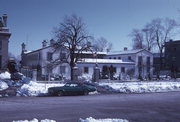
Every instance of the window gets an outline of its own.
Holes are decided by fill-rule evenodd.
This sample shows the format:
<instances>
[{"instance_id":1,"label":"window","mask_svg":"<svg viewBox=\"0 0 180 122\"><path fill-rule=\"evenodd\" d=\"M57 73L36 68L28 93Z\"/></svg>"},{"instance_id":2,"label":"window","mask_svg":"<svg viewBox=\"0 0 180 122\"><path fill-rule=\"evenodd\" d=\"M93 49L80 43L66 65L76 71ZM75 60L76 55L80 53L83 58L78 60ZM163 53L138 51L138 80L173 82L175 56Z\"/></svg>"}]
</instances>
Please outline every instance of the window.
<instances>
[{"instance_id":1,"label":"window","mask_svg":"<svg viewBox=\"0 0 180 122\"><path fill-rule=\"evenodd\" d=\"M0 40L0 51L2 48L2 40Z\"/></svg>"},{"instance_id":2,"label":"window","mask_svg":"<svg viewBox=\"0 0 180 122\"><path fill-rule=\"evenodd\" d=\"M66 72L66 67L64 66L60 66L60 74L65 74Z\"/></svg>"},{"instance_id":3,"label":"window","mask_svg":"<svg viewBox=\"0 0 180 122\"><path fill-rule=\"evenodd\" d=\"M150 57L147 57L147 66L150 66Z\"/></svg>"},{"instance_id":4,"label":"window","mask_svg":"<svg viewBox=\"0 0 180 122\"><path fill-rule=\"evenodd\" d=\"M63 60L67 59L66 58L66 53L61 53L60 55L60 59Z\"/></svg>"},{"instance_id":5,"label":"window","mask_svg":"<svg viewBox=\"0 0 180 122\"><path fill-rule=\"evenodd\" d=\"M125 73L125 67L121 67L121 72Z\"/></svg>"},{"instance_id":6,"label":"window","mask_svg":"<svg viewBox=\"0 0 180 122\"><path fill-rule=\"evenodd\" d=\"M116 57L113 58L116 59Z\"/></svg>"},{"instance_id":7,"label":"window","mask_svg":"<svg viewBox=\"0 0 180 122\"><path fill-rule=\"evenodd\" d=\"M84 73L89 73L89 68L88 67L84 67Z\"/></svg>"},{"instance_id":8,"label":"window","mask_svg":"<svg viewBox=\"0 0 180 122\"><path fill-rule=\"evenodd\" d=\"M53 53L49 52L47 54L47 60L50 61L52 60L52 57Z\"/></svg>"},{"instance_id":9,"label":"window","mask_svg":"<svg viewBox=\"0 0 180 122\"><path fill-rule=\"evenodd\" d=\"M2 56L0 54L0 70L2 67Z\"/></svg>"},{"instance_id":10,"label":"window","mask_svg":"<svg viewBox=\"0 0 180 122\"><path fill-rule=\"evenodd\" d=\"M150 57L147 57L147 71L149 74L150 70Z\"/></svg>"},{"instance_id":11,"label":"window","mask_svg":"<svg viewBox=\"0 0 180 122\"><path fill-rule=\"evenodd\" d=\"M121 57L118 57L118 59L121 59Z\"/></svg>"},{"instance_id":12,"label":"window","mask_svg":"<svg viewBox=\"0 0 180 122\"><path fill-rule=\"evenodd\" d=\"M112 59L110 56L109 59Z\"/></svg>"},{"instance_id":13,"label":"window","mask_svg":"<svg viewBox=\"0 0 180 122\"><path fill-rule=\"evenodd\" d=\"M131 60L131 56L128 56L128 60Z\"/></svg>"},{"instance_id":14,"label":"window","mask_svg":"<svg viewBox=\"0 0 180 122\"><path fill-rule=\"evenodd\" d=\"M138 65L142 65L142 56L138 56Z\"/></svg>"},{"instance_id":15,"label":"window","mask_svg":"<svg viewBox=\"0 0 180 122\"><path fill-rule=\"evenodd\" d=\"M117 70L116 67L113 67L113 70L116 74Z\"/></svg>"}]
</instances>

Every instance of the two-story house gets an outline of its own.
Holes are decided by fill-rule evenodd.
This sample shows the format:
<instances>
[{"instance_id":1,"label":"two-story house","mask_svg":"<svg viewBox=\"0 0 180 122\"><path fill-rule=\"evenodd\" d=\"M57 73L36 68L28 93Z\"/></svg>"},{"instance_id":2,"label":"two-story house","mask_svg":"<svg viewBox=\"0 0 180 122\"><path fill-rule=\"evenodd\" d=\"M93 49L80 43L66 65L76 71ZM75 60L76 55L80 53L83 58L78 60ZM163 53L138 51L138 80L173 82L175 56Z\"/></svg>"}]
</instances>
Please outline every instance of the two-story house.
<instances>
[{"instance_id":1,"label":"two-story house","mask_svg":"<svg viewBox=\"0 0 180 122\"><path fill-rule=\"evenodd\" d=\"M142 50L135 50L131 51L129 50L114 52L98 52L84 51L79 54L79 58L77 62L78 71L80 75L85 74L90 76L93 77L94 69L97 65L103 78L105 75L109 78L114 75L119 76L127 74L138 78L140 75L143 79L144 78L150 77L152 74L152 63L153 57L152 53L144 49L140 49ZM38 71L38 75L42 77L42 76L53 75L53 76L57 75L61 75L66 78L70 80L70 67L68 63L70 60L68 57L68 49L64 48L63 47L57 50L53 47L54 40L51 40L49 45L48 46L46 41L42 41L42 48L39 49L34 51L26 51L25 46L25 44L22 44L22 65L24 68L27 67L31 69L37 69Z\"/></svg>"},{"instance_id":2,"label":"two-story house","mask_svg":"<svg viewBox=\"0 0 180 122\"><path fill-rule=\"evenodd\" d=\"M135 71L134 75L137 77L147 78L152 76L153 72L153 54L149 51L145 49L129 50L126 48L124 48L124 51L118 51L110 52L104 57L110 59L121 60L125 62L130 62L134 63L134 67ZM122 68L125 70L126 70L126 68Z\"/></svg>"}]
</instances>

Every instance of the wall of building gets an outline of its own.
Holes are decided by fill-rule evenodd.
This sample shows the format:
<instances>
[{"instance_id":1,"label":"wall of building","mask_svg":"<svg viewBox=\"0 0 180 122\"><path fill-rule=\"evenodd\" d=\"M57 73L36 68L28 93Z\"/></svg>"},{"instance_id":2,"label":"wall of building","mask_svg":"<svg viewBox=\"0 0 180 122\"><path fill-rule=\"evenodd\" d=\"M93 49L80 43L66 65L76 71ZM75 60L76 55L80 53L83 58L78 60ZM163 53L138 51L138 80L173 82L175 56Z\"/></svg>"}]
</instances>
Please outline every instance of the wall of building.
<instances>
[{"instance_id":1,"label":"wall of building","mask_svg":"<svg viewBox=\"0 0 180 122\"><path fill-rule=\"evenodd\" d=\"M111 67L112 66L116 68L116 70L115 75L118 76L121 74L122 74L121 68L124 67L125 68L125 72L130 69L134 69L135 68L133 64L117 64L103 63L98 63L98 68L100 69L100 73L104 72L103 71L103 66ZM78 63L77 65L79 69L82 73L83 74L89 74L87 75L93 76L95 66L97 65L93 63ZM88 73L85 73L84 70L85 67L88 67L89 70Z\"/></svg>"},{"instance_id":2,"label":"wall of building","mask_svg":"<svg viewBox=\"0 0 180 122\"><path fill-rule=\"evenodd\" d=\"M2 19L0 19L0 69L1 71L6 70L6 66L8 61L9 56L8 58L8 49L9 39L11 35L11 33L10 33L8 28L7 27L7 15L4 14L2 17Z\"/></svg>"}]
</instances>

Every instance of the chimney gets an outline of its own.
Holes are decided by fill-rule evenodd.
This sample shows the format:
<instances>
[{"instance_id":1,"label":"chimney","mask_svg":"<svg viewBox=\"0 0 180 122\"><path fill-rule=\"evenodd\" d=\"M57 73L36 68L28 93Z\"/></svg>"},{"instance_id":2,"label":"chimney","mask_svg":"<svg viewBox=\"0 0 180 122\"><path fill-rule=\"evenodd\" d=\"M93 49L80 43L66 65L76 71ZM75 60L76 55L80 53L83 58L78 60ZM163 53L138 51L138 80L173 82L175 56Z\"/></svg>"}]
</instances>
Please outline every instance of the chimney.
<instances>
[{"instance_id":1,"label":"chimney","mask_svg":"<svg viewBox=\"0 0 180 122\"><path fill-rule=\"evenodd\" d=\"M47 41L45 40L43 40L42 45L42 47L46 47L47 45Z\"/></svg>"},{"instance_id":2,"label":"chimney","mask_svg":"<svg viewBox=\"0 0 180 122\"><path fill-rule=\"evenodd\" d=\"M7 27L7 15L5 14L3 14L2 19L3 17L3 21L4 27Z\"/></svg>"},{"instance_id":3,"label":"chimney","mask_svg":"<svg viewBox=\"0 0 180 122\"><path fill-rule=\"evenodd\" d=\"M26 46L23 42L21 45L22 47L22 53L26 52Z\"/></svg>"},{"instance_id":4,"label":"chimney","mask_svg":"<svg viewBox=\"0 0 180 122\"><path fill-rule=\"evenodd\" d=\"M50 44L51 46L55 44L55 42L52 38L50 41Z\"/></svg>"},{"instance_id":5,"label":"chimney","mask_svg":"<svg viewBox=\"0 0 180 122\"><path fill-rule=\"evenodd\" d=\"M127 51L129 49L126 47L124 47L124 51Z\"/></svg>"}]
</instances>

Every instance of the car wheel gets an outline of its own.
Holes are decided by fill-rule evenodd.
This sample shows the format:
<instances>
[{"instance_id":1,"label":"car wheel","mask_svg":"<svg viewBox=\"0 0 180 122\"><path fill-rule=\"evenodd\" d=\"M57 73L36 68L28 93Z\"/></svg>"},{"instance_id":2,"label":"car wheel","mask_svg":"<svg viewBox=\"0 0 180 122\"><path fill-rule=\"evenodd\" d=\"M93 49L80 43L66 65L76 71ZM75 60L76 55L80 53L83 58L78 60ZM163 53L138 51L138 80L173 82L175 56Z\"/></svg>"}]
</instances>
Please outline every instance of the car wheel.
<instances>
[{"instance_id":1,"label":"car wheel","mask_svg":"<svg viewBox=\"0 0 180 122\"><path fill-rule=\"evenodd\" d=\"M84 95L88 95L90 93L88 91L84 91Z\"/></svg>"},{"instance_id":2,"label":"car wheel","mask_svg":"<svg viewBox=\"0 0 180 122\"><path fill-rule=\"evenodd\" d=\"M61 91L60 91L56 94L59 96L63 96L63 92Z\"/></svg>"}]
</instances>

